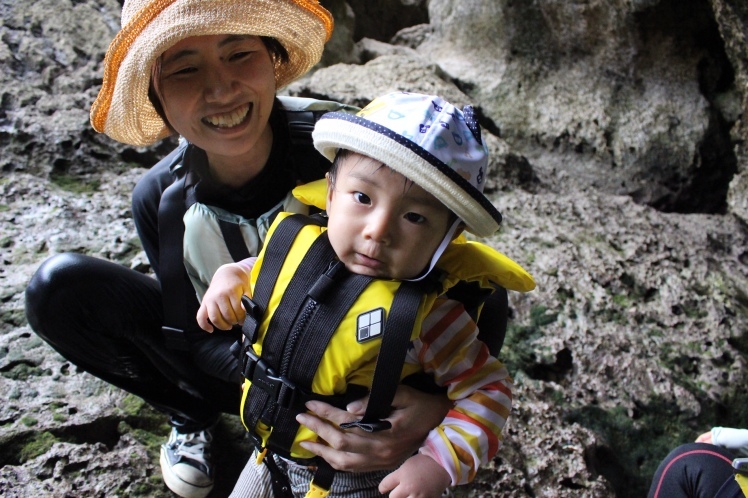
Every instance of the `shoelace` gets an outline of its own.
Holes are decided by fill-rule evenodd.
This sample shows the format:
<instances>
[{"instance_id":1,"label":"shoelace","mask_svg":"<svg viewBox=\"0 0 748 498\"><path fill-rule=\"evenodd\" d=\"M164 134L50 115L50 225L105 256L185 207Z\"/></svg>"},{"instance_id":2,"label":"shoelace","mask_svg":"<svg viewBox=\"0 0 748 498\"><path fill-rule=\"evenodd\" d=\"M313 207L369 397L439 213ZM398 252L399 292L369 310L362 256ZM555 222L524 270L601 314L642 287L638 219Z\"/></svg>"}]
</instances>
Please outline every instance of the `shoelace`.
<instances>
[{"instance_id":1,"label":"shoelace","mask_svg":"<svg viewBox=\"0 0 748 498\"><path fill-rule=\"evenodd\" d=\"M206 435L205 431L200 431L199 433L181 434L177 434L176 440L177 446L174 453L179 456L184 456L187 458L198 461L202 464L206 464L204 452L206 444L209 444L212 438Z\"/></svg>"}]
</instances>

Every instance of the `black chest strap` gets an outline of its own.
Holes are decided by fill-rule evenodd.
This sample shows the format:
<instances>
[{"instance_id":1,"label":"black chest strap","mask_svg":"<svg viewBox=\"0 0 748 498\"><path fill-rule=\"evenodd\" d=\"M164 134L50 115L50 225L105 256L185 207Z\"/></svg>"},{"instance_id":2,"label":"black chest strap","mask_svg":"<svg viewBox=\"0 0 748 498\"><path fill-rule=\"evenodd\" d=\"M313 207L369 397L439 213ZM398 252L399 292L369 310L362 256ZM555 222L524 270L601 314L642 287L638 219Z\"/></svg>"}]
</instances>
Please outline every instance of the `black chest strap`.
<instances>
[{"instance_id":1,"label":"black chest strap","mask_svg":"<svg viewBox=\"0 0 748 498\"><path fill-rule=\"evenodd\" d=\"M369 400L364 416L358 421L341 424L342 429L357 427L369 432L373 432L391 428L391 423L383 419L389 416L392 409L391 405L398 386L411 336L417 317L417 312L423 296L427 290L424 283L418 282L403 282L396 293L385 324L380 351L377 357Z\"/></svg>"}]
</instances>

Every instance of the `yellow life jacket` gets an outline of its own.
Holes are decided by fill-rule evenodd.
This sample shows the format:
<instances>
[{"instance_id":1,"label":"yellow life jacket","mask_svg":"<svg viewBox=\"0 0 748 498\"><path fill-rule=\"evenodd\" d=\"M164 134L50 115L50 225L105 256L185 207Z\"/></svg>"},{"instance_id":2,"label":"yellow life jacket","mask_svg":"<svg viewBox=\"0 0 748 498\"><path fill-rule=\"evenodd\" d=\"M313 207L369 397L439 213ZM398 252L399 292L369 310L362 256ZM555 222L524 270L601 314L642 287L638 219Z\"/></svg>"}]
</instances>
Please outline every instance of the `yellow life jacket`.
<instances>
[{"instance_id":1,"label":"yellow life jacket","mask_svg":"<svg viewBox=\"0 0 748 498\"><path fill-rule=\"evenodd\" d=\"M438 298L467 283L483 290L481 301L498 286L523 292L531 291L536 286L531 276L515 262L487 246L476 242L451 243L438 261L434 277L419 283L384 280L352 274L336 259L325 233L326 229L305 216L281 213L270 229L265 246L252 271L253 299L244 301L248 314L242 331L249 339L241 356L245 381L241 409L242 422L260 446L303 463L310 463L313 455L299 446L300 441L317 440L317 435L295 422L295 415L305 410L303 403L310 399L320 399L339 406L362 396L371 388L373 399L382 382L389 383L390 394L378 396L387 409L399 380L419 371L419 365L403 364L407 345L420 334L422 321ZM384 329L389 331L384 341L400 341L399 352L383 342ZM400 339L390 339L390 330L403 329ZM480 302L471 306L479 310Z\"/></svg>"},{"instance_id":2,"label":"yellow life jacket","mask_svg":"<svg viewBox=\"0 0 748 498\"><path fill-rule=\"evenodd\" d=\"M733 461L733 465L735 474L735 478L740 489L744 496L748 497L748 471L746 471L746 463L748 463L748 459L744 458L738 458Z\"/></svg>"},{"instance_id":3,"label":"yellow life jacket","mask_svg":"<svg viewBox=\"0 0 748 498\"><path fill-rule=\"evenodd\" d=\"M748 497L748 476L747 476L740 474L736 474L736 476L735 477L741 490L746 497Z\"/></svg>"}]
</instances>

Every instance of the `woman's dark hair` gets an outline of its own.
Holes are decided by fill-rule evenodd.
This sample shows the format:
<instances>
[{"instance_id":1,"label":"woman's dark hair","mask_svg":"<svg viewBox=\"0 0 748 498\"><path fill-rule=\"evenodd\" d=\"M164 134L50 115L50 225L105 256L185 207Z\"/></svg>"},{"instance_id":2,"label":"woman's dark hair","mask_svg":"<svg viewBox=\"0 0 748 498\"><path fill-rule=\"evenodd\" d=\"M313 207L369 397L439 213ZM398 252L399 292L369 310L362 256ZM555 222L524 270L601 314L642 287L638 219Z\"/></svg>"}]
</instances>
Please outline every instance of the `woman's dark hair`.
<instances>
[{"instance_id":1,"label":"woman's dark hair","mask_svg":"<svg viewBox=\"0 0 748 498\"><path fill-rule=\"evenodd\" d=\"M275 67L288 63L290 59L288 52L284 46L276 39L272 37L262 36L260 38L268 52ZM153 72L149 85L148 94L148 98L157 113L172 133L176 132L169 122L165 114L164 109L155 87L154 80L160 76L160 67ZM154 64L160 64L158 61Z\"/></svg>"},{"instance_id":2,"label":"woman's dark hair","mask_svg":"<svg viewBox=\"0 0 748 498\"><path fill-rule=\"evenodd\" d=\"M275 65L280 65L288 63L290 59L289 54L285 47L276 39L272 37L260 36L261 39Z\"/></svg>"}]
</instances>

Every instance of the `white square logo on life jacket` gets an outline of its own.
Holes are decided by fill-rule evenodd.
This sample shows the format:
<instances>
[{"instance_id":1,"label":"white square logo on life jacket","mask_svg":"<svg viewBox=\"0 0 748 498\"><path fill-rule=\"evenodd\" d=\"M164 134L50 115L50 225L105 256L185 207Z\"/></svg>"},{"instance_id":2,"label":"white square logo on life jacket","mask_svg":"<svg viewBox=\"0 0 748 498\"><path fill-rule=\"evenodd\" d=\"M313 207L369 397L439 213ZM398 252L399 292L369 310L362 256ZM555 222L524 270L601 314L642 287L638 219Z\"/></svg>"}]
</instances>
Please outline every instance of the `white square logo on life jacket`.
<instances>
[{"instance_id":1,"label":"white square logo on life jacket","mask_svg":"<svg viewBox=\"0 0 748 498\"><path fill-rule=\"evenodd\" d=\"M384 308L379 308L368 312L360 314L357 318L357 341L360 343L379 337L382 333L384 328L384 316L385 312Z\"/></svg>"}]
</instances>

